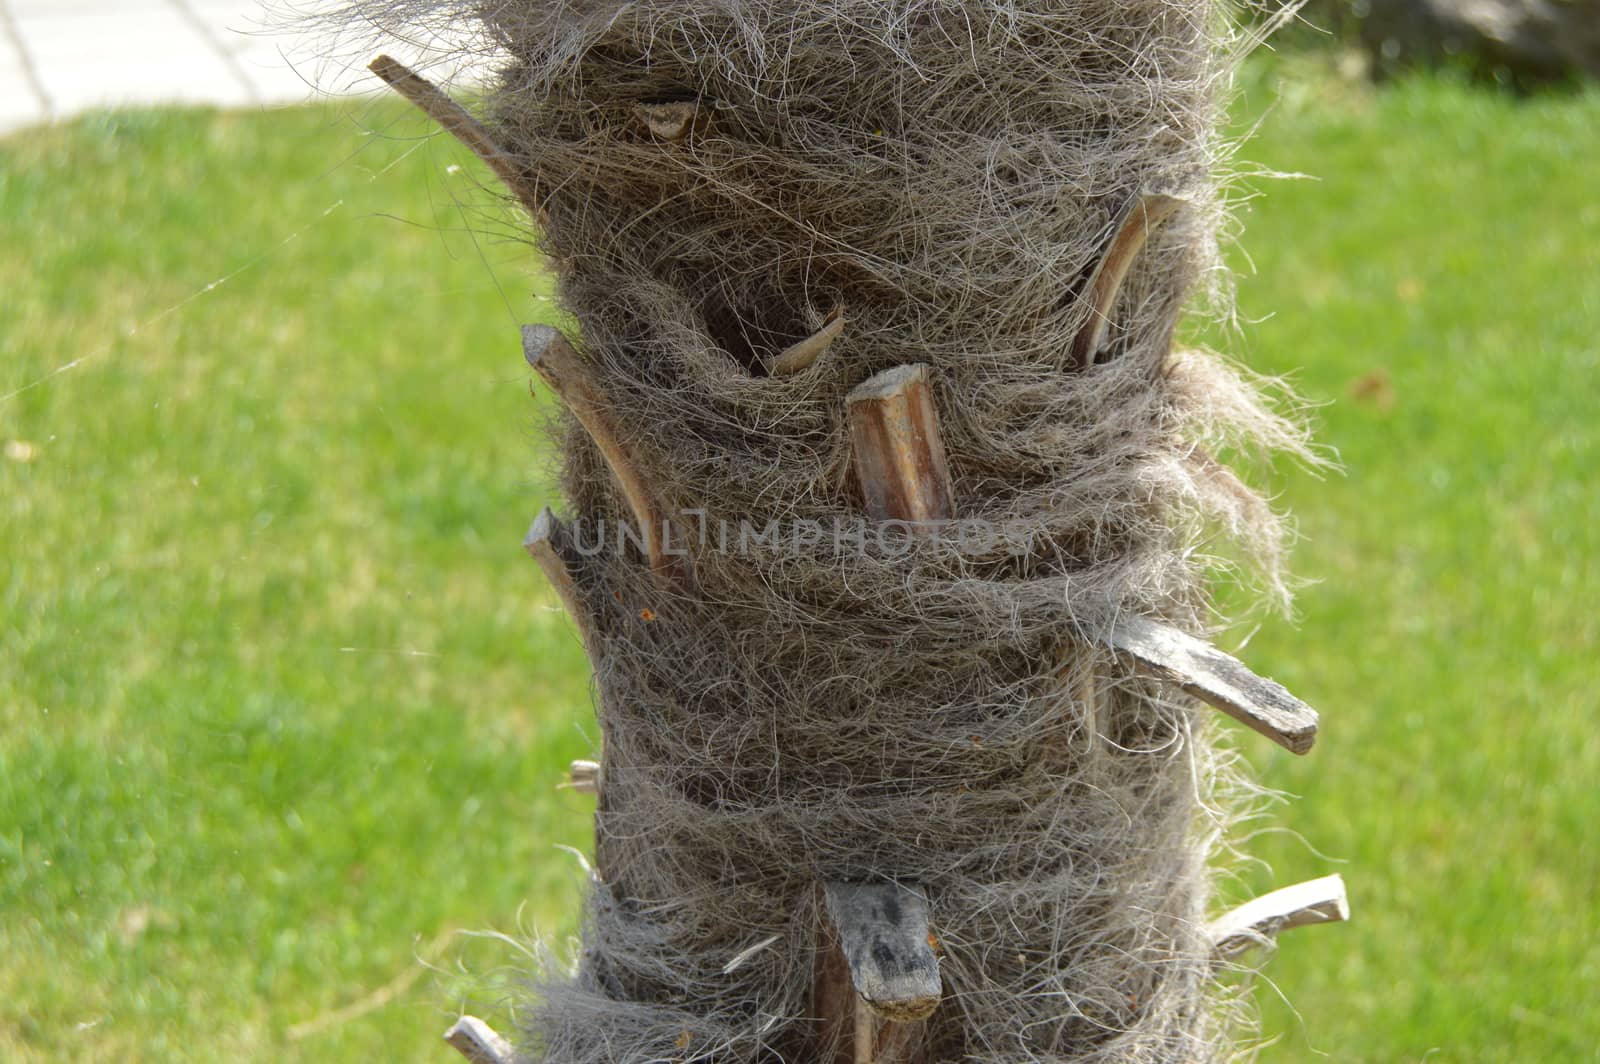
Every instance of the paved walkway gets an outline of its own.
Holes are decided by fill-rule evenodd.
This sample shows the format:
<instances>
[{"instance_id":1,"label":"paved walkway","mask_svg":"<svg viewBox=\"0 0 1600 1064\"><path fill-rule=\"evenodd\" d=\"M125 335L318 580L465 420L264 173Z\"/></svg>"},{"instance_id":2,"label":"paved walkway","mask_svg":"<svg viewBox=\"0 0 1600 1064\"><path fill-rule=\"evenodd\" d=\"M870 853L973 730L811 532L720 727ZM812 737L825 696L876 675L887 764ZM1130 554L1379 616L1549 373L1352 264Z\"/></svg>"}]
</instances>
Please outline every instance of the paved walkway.
<instances>
[{"instance_id":1,"label":"paved walkway","mask_svg":"<svg viewBox=\"0 0 1600 1064\"><path fill-rule=\"evenodd\" d=\"M0 134L33 124L62 119L91 107L121 104L185 103L240 107L300 102L336 90L368 87L365 79L318 60L313 42L273 27L259 0L0 0ZM307 0L296 0L293 5L278 3L278 9L313 7Z\"/></svg>"}]
</instances>

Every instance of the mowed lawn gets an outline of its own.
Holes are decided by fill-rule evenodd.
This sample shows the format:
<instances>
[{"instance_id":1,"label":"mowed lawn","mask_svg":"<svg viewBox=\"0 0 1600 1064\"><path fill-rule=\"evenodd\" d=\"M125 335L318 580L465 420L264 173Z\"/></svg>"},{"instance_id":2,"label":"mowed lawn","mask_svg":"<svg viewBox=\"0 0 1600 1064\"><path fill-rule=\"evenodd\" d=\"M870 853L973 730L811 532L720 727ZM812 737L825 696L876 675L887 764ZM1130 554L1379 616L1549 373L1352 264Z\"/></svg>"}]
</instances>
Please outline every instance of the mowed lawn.
<instances>
[{"instance_id":1,"label":"mowed lawn","mask_svg":"<svg viewBox=\"0 0 1600 1064\"><path fill-rule=\"evenodd\" d=\"M1299 795L1272 825L1293 831L1250 843L1282 884L1338 869L1349 883L1354 923L1286 935L1262 991L1266 1031L1284 1036L1270 1060L1484 1062L1600 1060L1600 689L1595 684L1600 622L1600 92L1519 100L1420 79L1377 92L1299 73L1244 154L1264 167L1313 174L1317 181L1251 181L1266 194L1241 216L1255 272L1239 278L1240 314L1269 319L1246 327L1238 352L1259 369L1292 375L1303 394L1322 403L1319 437L1343 459L1343 476L1285 476L1282 501L1298 515L1304 537L1295 568L1314 583L1300 594L1298 628L1266 623L1244 654L1323 711L1322 739L1304 761L1248 744L1268 783ZM1271 102L1265 75L1241 99L1241 111L1258 112Z\"/></svg>"},{"instance_id":2,"label":"mowed lawn","mask_svg":"<svg viewBox=\"0 0 1600 1064\"><path fill-rule=\"evenodd\" d=\"M586 670L570 628L518 541L554 481L515 327L556 314L537 259L507 234L472 162L397 107L353 104L261 114L127 112L0 140L0 975L0 1060L447 1060L438 1036L464 1000L492 1015L523 957L505 942L455 932L568 935L581 871L557 845L586 846L591 802L555 786L594 740ZM1242 157L1318 181L1247 180L1239 296L1244 332L1218 339L1262 371L1293 374L1345 472L1321 479L1286 467L1276 482L1304 531L1298 625L1267 620L1243 653L1324 711L1324 738L1304 761L1239 737L1268 784L1297 793L1246 847L1272 865L1244 873L1252 889L1341 870L1350 882L1354 923L1291 933L1260 986L1267 1061L1507 1061L1595 1059L1600 1000L1600 749L1593 683L1600 548L1600 94L1514 100L1427 78L1376 90L1328 76L1318 60L1252 66L1238 110L1243 124L1272 109Z\"/></svg>"},{"instance_id":3,"label":"mowed lawn","mask_svg":"<svg viewBox=\"0 0 1600 1064\"><path fill-rule=\"evenodd\" d=\"M467 235L494 223L465 160L401 109L352 106L241 116L176 111L102 116L0 142L0 396L0 475L0 1060L265 1060L440 1059L459 993L513 958L499 945L450 935L455 929L564 932L581 869L557 844L584 845L593 801L555 789L567 760L590 752L587 676L568 624L519 541L553 483L520 350L518 323L553 311L529 293L550 288L525 246Z\"/></svg>"}]
</instances>

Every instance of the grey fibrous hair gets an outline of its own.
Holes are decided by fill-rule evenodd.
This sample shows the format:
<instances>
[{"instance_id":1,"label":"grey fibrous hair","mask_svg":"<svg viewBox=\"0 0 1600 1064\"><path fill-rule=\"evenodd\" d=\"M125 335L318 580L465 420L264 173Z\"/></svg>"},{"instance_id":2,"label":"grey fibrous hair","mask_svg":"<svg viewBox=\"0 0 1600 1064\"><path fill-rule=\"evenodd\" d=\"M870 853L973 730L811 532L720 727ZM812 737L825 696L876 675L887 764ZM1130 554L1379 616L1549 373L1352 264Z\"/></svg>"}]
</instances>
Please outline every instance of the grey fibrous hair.
<instances>
[{"instance_id":1,"label":"grey fibrous hair","mask_svg":"<svg viewBox=\"0 0 1600 1064\"><path fill-rule=\"evenodd\" d=\"M690 543L693 591L663 591L637 554L609 551L579 560L574 575L587 613L604 750L596 855L577 974L543 979L525 1016L526 1058L562 1063L804 1060L820 878L892 877L921 883L932 902L947 993L929 1028L932 1059L992 1062L1189 1062L1227 1054L1230 1042L1203 928L1211 853L1246 787L1196 704L1094 648L1092 634L1131 611L1193 630L1212 625L1206 568L1242 557L1282 601L1284 521L1220 460L1258 447L1312 457L1300 425L1275 413L1258 383L1210 352L1179 348L1174 331L1195 290L1218 277L1225 143L1217 131L1238 38L1212 0L370 0L332 16L341 25L401 36L444 26L492 65L486 124L533 185L546 217L535 239L555 259L589 372L661 507L726 522L819 521L859 514L844 396L874 372L911 361L931 367L961 516L1025 531L1027 548L961 553L934 539L896 553L726 552ZM1087 366L1069 356L1090 315L1086 281L1128 205L1145 192L1177 197L1185 205L1154 233L1123 284L1104 351ZM625 520L628 510L591 439L576 425L565 436L565 495L579 520ZM774 356L820 328L841 307L848 326L812 365L773 375ZM689 104L683 139L665 140L640 120L640 106ZM1096 706L1074 695L1092 672L1104 693Z\"/></svg>"}]
</instances>

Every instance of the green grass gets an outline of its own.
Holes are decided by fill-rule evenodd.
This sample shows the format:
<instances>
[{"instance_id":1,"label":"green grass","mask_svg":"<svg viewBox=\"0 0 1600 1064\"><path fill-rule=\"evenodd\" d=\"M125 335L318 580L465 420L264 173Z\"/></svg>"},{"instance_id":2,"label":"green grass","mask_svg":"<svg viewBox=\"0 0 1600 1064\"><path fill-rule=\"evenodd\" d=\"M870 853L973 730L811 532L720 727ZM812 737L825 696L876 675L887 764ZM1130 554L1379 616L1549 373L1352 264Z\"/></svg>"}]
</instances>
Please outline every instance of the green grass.
<instances>
[{"instance_id":1,"label":"green grass","mask_svg":"<svg viewBox=\"0 0 1600 1064\"><path fill-rule=\"evenodd\" d=\"M1269 974L1298 1010L1267 1006L1266 1029L1285 1034L1285 1048L1268 1059L1304 1060L1314 1048L1338 1060L1518 1061L1595 1059L1600 1026L1600 844L1596 840L1600 738L1594 725L1600 553L1600 160L1600 93L1515 100L1424 78L1376 92L1290 68L1298 77L1247 154L1267 167L1312 173L1319 181L1257 183L1268 192L1244 218L1256 273L1239 282L1242 313L1271 318L1247 329L1244 357L1268 372L1294 372L1301 391L1322 402L1320 438L1341 453L1343 477L1289 477L1283 501L1298 514L1305 538L1296 568L1317 583L1301 594L1299 630L1268 624L1246 654L1323 710L1323 739L1306 761L1259 754L1268 781L1303 797L1279 817L1316 849L1349 862L1334 867L1288 836L1254 844L1282 883L1338 869L1350 884L1355 923L1287 936ZM1250 111L1267 101L1265 74L1241 102Z\"/></svg>"},{"instance_id":2,"label":"green grass","mask_svg":"<svg viewBox=\"0 0 1600 1064\"><path fill-rule=\"evenodd\" d=\"M516 957L500 944L446 935L454 928L567 930L578 874L555 844L585 845L589 802L553 788L567 759L588 751L588 681L572 632L517 542L553 488L514 327L552 314L548 280L521 244L477 239L478 169L397 109L236 115L157 111L101 116L0 141L0 427L0 778L0 1060L437 1060L453 1007ZM1268 623L1245 654L1324 710L1324 739L1305 761L1241 738L1268 782L1301 795L1250 848L1274 866L1254 887L1343 870L1356 922L1287 935L1268 972L1299 1016L1261 987L1269 1060L1591 1060L1600 1030L1600 848L1593 839L1600 740L1591 726L1600 528L1600 260L1599 95L1510 100L1432 79L1371 91L1294 61L1252 68L1241 117L1280 101L1245 157L1321 180L1253 183L1240 307L1263 321L1228 343L1258 369L1295 374L1347 472L1324 480L1286 470L1283 495L1304 529L1300 627ZM296 1028L388 988L393 1000L310 1031ZM420 955L444 968L407 983Z\"/></svg>"},{"instance_id":3,"label":"green grass","mask_svg":"<svg viewBox=\"0 0 1600 1064\"><path fill-rule=\"evenodd\" d=\"M453 199L473 197L472 174L447 172L463 159L437 139L412 152L421 126L391 108L359 116L390 135L373 138L331 108L246 117L193 112L102 115L0 144L0 395L0 439L15 456L0 465L0 1060L431 1058L462 979L426 976L386 1008L294 1041L288 1031L418 970L414 957L498 964L503 954L440 936L454 928L564 928L577 865L554 844L583 845L590 803L554 788L565 759L586 754L587 681L570 628L518 543L549 489L515 326L549 310L524 291L549 287L525 247L489 243L486 258L516 280L505 298L470 237Z\"/></svg>"}]
</instances>

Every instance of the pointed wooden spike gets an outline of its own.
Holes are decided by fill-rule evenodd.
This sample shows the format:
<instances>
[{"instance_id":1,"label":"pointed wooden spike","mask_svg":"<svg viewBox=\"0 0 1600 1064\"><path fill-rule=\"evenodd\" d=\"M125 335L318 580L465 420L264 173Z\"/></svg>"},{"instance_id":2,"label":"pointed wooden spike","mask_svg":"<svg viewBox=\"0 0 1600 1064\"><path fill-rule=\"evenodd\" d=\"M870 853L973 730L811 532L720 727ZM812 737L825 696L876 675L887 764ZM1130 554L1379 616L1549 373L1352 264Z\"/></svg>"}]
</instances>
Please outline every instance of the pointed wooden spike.
<instances>
[{"instance_id":1,"label":"pointed wooden spike","mask_svg":"<svg viewBox=\"0 0 1600 1064\"><path fill-rule=\"evenodd\" d=\"M955 516L954 492L926 365L902 365L882 372L855 388L847 398L854 450L854 462L868 514L876 521L902 521L915 524L945 522Z\"/></svg>"},{"instance_id":2,"label":"pointed wooden spike","mask_svg":"<svg viewBox=\"0 0 1600 1064\"><path fill-rule=\"evenodd\" d=\"M443 1039L472 1064L513 1064L514 1050L510 1043L481 1020L470 1016L464 1016L446 1032Z\"/></svg>"},{"instance_id":3,"label":"pointed wooden spike","mask_svg":"<svg viewBox=\"0 0 1600 1064\"><path fill-rule=\"evenodd\" d=\"M380 55L369 64L369 70L423 112L483 161L542 226L548 219L538 199L535 182L528 180L520 171L513 157L496 143L484 125L434 83L387 55Z\"/></svg>"},{"instance_id":4,"label":"pointed wooden spike","mask_svg":"<svg viewBox=\"0 0 1600 1064\"><path fill-rule=\"evenodd\" d=\"M547 506L537 515L523 543L524 549L536 561L587 645L590 631L589 617L576 583L559 544L567 540L564 526Z\"/></svg>"},{"instance_id":5,"label":"pointed wooden spike","mask_svg":"<svg viewBox=\"0 0 1600 1064\"><path fill-rule=\"evenodd\" d=\"M1121 619L1111 630L1106 640L1112 649L1132 657L1136 665L1222 711L1295 754L1306 754L1316 741L1318 713L1276 682L1252 672L1241 662L1196 637L1144 617L1132 616Z\"/></svg>"},{"instance_id":6,"label":"pointed wooden spike","mask_svg":"<svg viewBox=\"0 0 1600 1064\"><path fill-rule=\"evenodd\" d=\"M1284 930L1316 924L1347 921L1350 915L1345 885L1341 876L1336 874L1273 891L1234 909L1210 923L1206 929L1216 957L1225 960Z\"/></svg>"},{"instance_id":7,"label":"pointed wooden spike","mask_svg":"<svg viewBox=\"0 0 1600 1064\"><path fill-rule=\"evenodd\" d=\"M802 371L812 365L844 332L846 323L842 308L837 308L818 331L780 352L772 361L768 372L773 376L791 375Z\"/></svg>"},{"instance_id":8,"label":"pointed wooden spike","mask_svg":"<svg viewBox=\"0 0 1600 1064\"><path fill-rule=\"evenodd\" d=\"M693 101L675 101L662 103L638 103L633 108L634 115L652 135L664 141L675 142L683 140L693 128L698 115L698 108Z\"/></svg>"},{"instance_id":9,"label":"pointed wooden spike","mask_svg":"<svg viewBox=\"0 0 1600 1064\"><path fill-rule=\"evenodd\" d=\"M1085 291L1090 307L1090 316L1075 338L1071 353L1071 364L1077 368L1086 368L1094 364L1105 343L1117 297L1129 271L1153 229L1183 205L1183 200L1160 194L1144 194L1135 198L1124 211L1117 230L1091 275Z\"/></svg>"},{"instance_id":10,"label":"pointed wooden spike","mask_svg":"<svg viewBox=\"0 0 1600 1064\"><path fill-rule=\"evenodd\" d=\"M943 993L936 956L931 946L928 907L923 893L909 886L893 883L856 883L830 882L825 885L826 908L835 926L856 993L877 1016L904 1024L924 1019L935 1010Z\"/></svg>"},{"instance_id":11,"label":"pointed wooden spike","mask_svg":"<svg viewBox=\"0 0 1600 1064\"><path fill-rule=\"evenodd\" d=\"M682 566L667 552L665 520L659 515L651 492L626 451L607 405L572 345L557 329L541 325L523 326L524 357L537 374L560 397L597 446L617 482L638 525L652 571L665 583L680 584L686 579Z\"/></svg>"}]
</instances>

